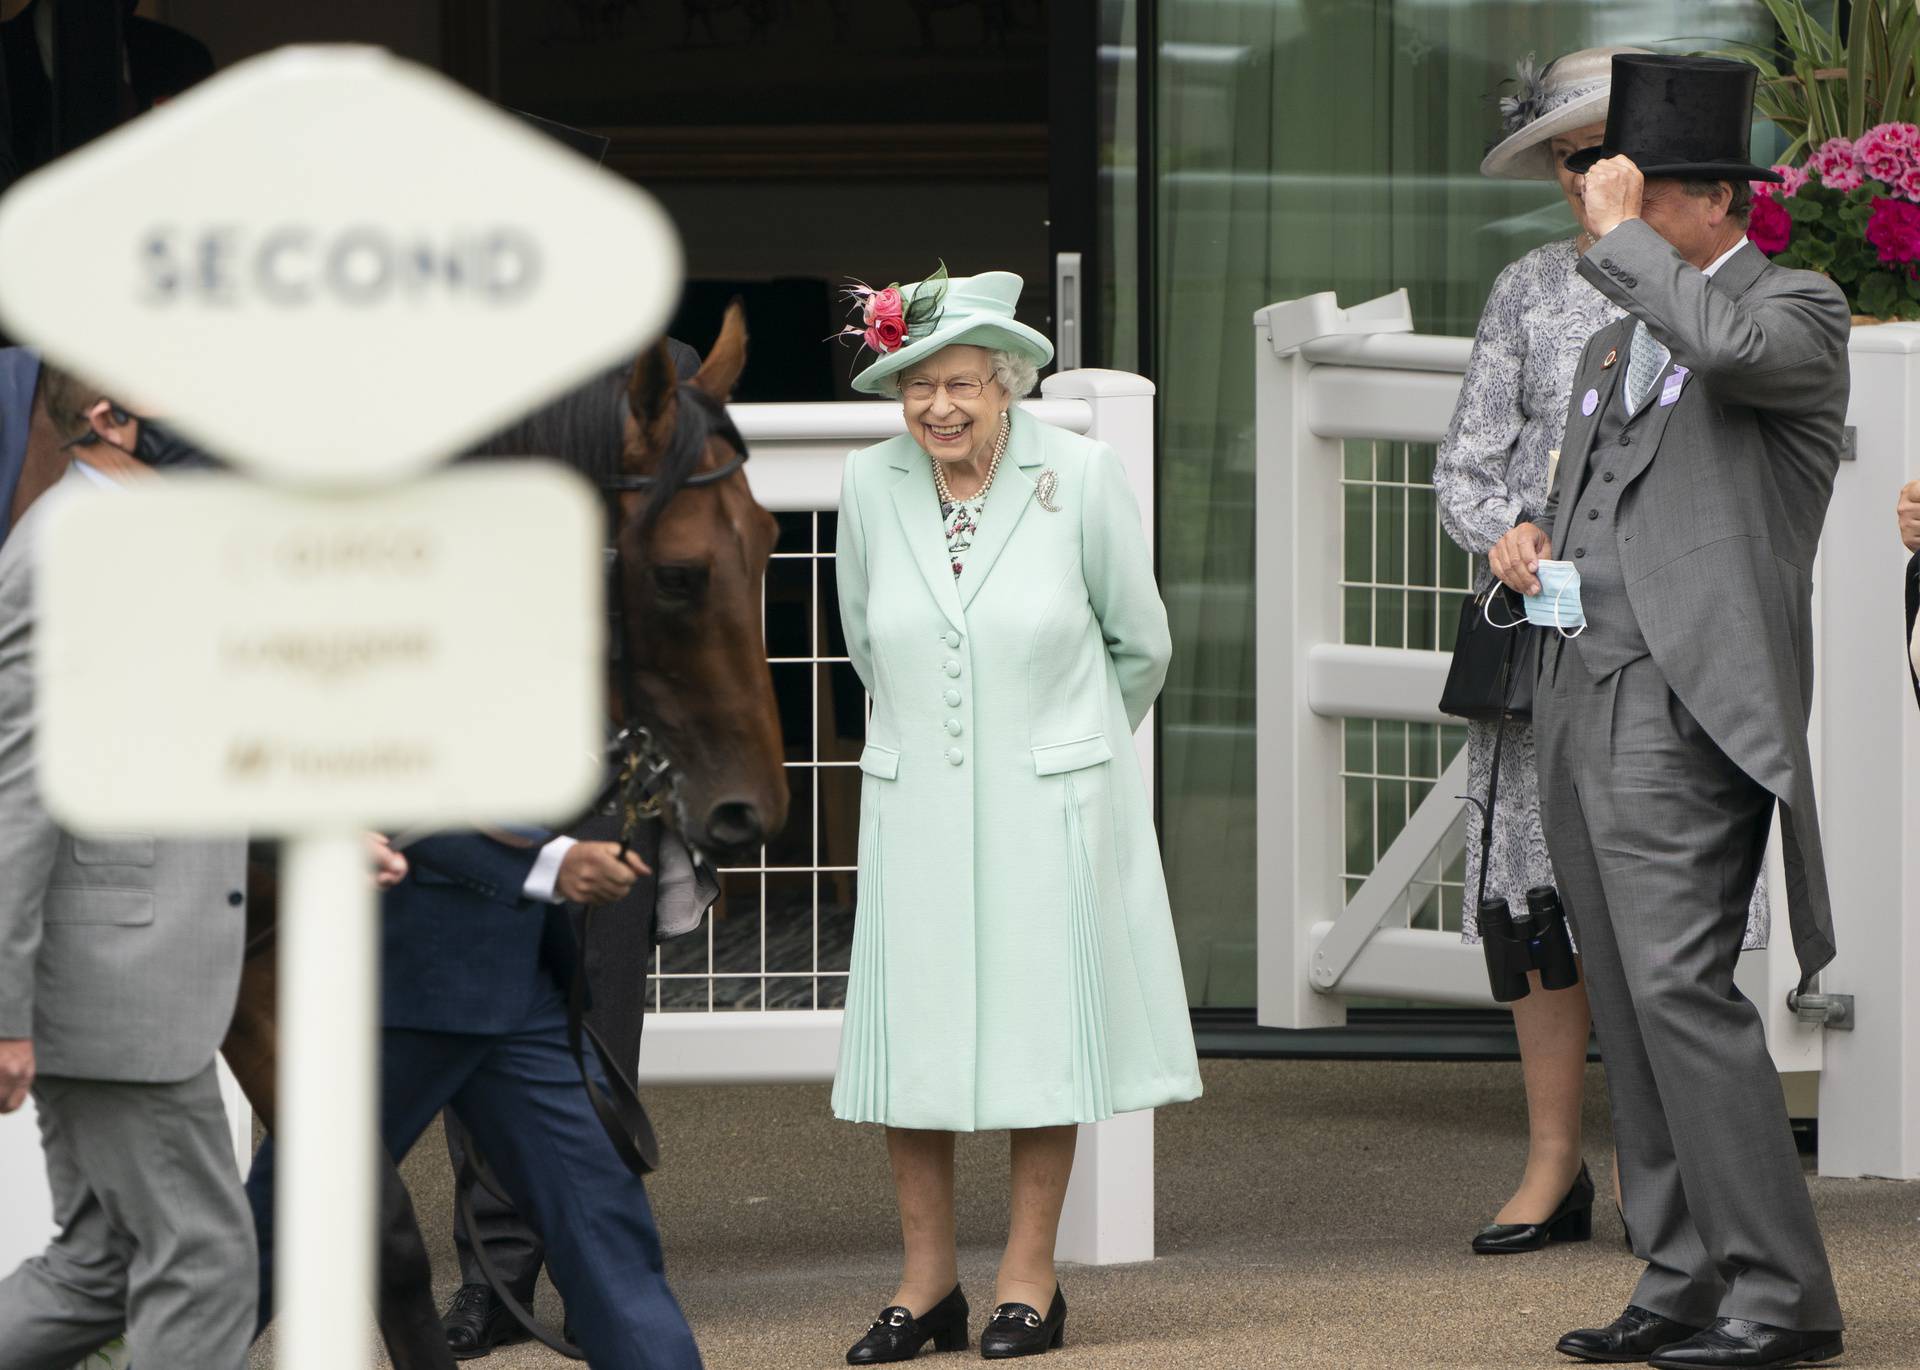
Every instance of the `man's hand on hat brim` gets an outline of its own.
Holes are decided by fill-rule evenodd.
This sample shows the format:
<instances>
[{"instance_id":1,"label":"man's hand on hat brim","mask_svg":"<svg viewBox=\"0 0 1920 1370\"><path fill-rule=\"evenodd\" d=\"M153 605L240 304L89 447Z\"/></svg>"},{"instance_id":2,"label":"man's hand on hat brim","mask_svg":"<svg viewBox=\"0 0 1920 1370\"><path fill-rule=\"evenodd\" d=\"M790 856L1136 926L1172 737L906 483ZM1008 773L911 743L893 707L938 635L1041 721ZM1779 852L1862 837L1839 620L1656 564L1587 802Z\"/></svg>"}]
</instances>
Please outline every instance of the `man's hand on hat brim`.
<instances>
[{"instance_id":1,"label":"man's hand on hat brim","mask_svg":"<svg viewBox=\"0 0 1920 1370\"><path fill-rule=\"evenodd\" d=\"M1644 177L1635 163L1628 157L1616 155L1596 162L1583 176L1582 197L1588 231L1596 239L1602 238L1622 221L1640 217L1644 193Z\"/></svg>"}]
</instances>

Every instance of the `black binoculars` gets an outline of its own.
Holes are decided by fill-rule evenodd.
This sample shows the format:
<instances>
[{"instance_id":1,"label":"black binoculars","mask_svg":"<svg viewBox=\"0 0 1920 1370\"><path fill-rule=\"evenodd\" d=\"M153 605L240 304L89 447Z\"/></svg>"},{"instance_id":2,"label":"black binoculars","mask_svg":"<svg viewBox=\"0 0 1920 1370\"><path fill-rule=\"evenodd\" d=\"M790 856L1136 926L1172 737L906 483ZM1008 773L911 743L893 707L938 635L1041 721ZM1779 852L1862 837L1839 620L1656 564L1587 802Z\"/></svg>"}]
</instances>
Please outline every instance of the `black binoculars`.
<instances>
[{"instance_id":1,"label":"black binoculars","mask_svg":"<svg viewBox=\"0 0 1920 1370\"><path fill-rule=\"evenodd\" d=\"M1479 926L1494 1000L1505 1003L1525 997L1530 991L1528 972L1539 971L1542 987L1553 990L1566 989L1579 983L1579 972L1563 906L1553 886L1541 886L1527 891L1527 907L1515 915L1505 899L1485 898L1479 902Z\"/></svg>"}]
</instances>

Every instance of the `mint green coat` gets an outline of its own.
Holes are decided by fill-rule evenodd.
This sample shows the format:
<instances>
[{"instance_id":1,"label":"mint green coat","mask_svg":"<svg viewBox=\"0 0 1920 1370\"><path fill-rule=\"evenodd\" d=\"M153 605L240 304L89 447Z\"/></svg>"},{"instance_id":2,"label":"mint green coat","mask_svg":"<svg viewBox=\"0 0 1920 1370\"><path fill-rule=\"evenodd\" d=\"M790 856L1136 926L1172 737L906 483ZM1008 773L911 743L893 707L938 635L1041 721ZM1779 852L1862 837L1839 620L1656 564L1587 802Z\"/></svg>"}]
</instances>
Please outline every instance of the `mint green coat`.
<instances>
[{"instance_id":1,"label":"mint green coat","mask_svg":"<svg viewBox=\"0 0 1920 1370\"><path fill-rule=\"evenodd\" d=\"M907 435L850 454L844 474L837 552L840 610L853 665L873 698L862 780L857 919L833 1111L844 1120L964 1132L1080 1123L1199 1096L1201 1085L1155 830L1131 736L1165 681L1171 641L1137 507L1112 449L1032 419L1016 407L1007 448L958 581L952 573L929 458ZM1035 496L1045 470L1054 473L1053 513Z\"/></svg>"}]
</instances>

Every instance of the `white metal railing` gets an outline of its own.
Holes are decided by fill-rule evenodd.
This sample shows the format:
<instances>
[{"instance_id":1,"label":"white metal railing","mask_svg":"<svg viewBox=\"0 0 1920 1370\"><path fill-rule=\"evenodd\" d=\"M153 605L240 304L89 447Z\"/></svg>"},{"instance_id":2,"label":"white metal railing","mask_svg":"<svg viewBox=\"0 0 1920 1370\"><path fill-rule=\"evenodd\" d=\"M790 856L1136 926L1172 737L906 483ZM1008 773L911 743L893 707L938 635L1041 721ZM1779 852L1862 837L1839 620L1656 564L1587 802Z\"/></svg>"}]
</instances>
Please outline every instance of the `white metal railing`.
<instances>
[{"instance_id":1,"label":"white metal railing","mask_svg":"<svg viewBox=\"0 0 1920 1370\"><path fill-rule=\"evenodd\" d=\"M1329 293L1272 306L1254 315L1259 525L1268 533L1257 544L1259 1021L1289 1028L1342 1023L1349 997L1381 997L1469 1005L1491 1004L1482 957L1453 932L1396 925L1406 887L1462 825L1465 753L1456 756L1348 898L1340 783L1344 719L1382 719L1434 724L1449 653L1357 644L1342 640L1342 445L1352 439L1437 444L1448 426L1470 350L1470 339L1416 336L1404 291L1343 311ZM1841 957L1822 979L1829 992L1859 992L1858 1030L1835 1034L1794 1019L1785 998L1797 981L1777 832L1768 852L1775 932L1769 948L1742 956L1736 981L1761 1010L1776 1063L1783 1072L1820 1071L1822 1166L1827 1173L1920 1176L1920 906L1920 725L1901 665L1897 623L1901 552L1889 516L1893 494L1915 471L1913 428L1920 415L1920 327L1902 325L1855 330L1852 423L1858 433L1857 458L1842 467L1816 572L1815 635L1819 666L1811 735ZM1439 645L1449 644L1456 608L1445 603Z\"/></svg>"}]
</instances>

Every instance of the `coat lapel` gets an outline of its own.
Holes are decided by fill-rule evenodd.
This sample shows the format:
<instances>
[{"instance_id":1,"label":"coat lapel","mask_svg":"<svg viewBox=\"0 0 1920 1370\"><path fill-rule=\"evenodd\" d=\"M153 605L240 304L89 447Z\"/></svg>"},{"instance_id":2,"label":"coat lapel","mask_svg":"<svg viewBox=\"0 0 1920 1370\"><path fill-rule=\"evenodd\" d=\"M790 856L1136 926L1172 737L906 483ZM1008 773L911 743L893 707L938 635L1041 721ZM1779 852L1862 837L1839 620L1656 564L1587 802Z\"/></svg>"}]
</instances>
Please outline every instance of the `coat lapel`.
<instances>
[{"instance_id":1,"label":"coat lapel","mask_svg":"<svg viewBox=\"0 0 1920 1370\"><path fill-rule=\"evenodd\" d=\"M1581 485L1601 418L1609 404L1617 402L1620 378L1627 369L1626 349L1634 320L1629 316L1603 329L1586 352L1597 368L1575 376L1569 408L1569 418L1558 467L1559 500L1554 528L1548 530L1553 547L1559 547L1564 535L1564 525ZM1585 393L1590 389L1599 396L1591 414L1583 413ZM1616 354L1613 366L1603 365L1609 353Z\"/></svg>"},{"instance_id":2,"label":"coat lapel","mask_svg":"<svg viewBox=\"0 0 1920 1370\"><path fill-rule=\"evenodd\" d=\"M1661 399L1675 368L1671 359L1667 368L1656 381L1642 410L1631 420L1635 449L1634 458L1623 476L1628 486L1639 478L1657 454L1660 442L1673 411L1685 402L1695 382L1690 378L1684 382L1679 398L1670 404L1662 404ZM1713 288L1737 295L1743 295L1759 277L1768 264L1768 259L1749 243L1723 264L1711 279Z\"/></svg>"},{"instance_id":3,"label":"coat lapel","mask_svg":"<svg viewBox=\"0 0 1920 1370\"><path fill-rule=\"evenodd\" d=\"M937 605L955 628L964 627L963 613L947 549L944 525L932 476L931 459L909 441L893 464L903 473L892 488L893 501L911 556Z\"/></svg>"},{"instance_id":4,"label":"coat lapel","mask_svg":"<svg viewBox=\"0 0 1920 1370\"><path fill-rule=\"evenodd\" d=\"M1035 421L1022 414L1017 407L1012 412L1010 441L981 514L979 536L965 557L958 587L963 609L969 607L1033 501L1035 481L1028 471L1043 465L1043 440Z\"/></svg>"}]
</instances>

